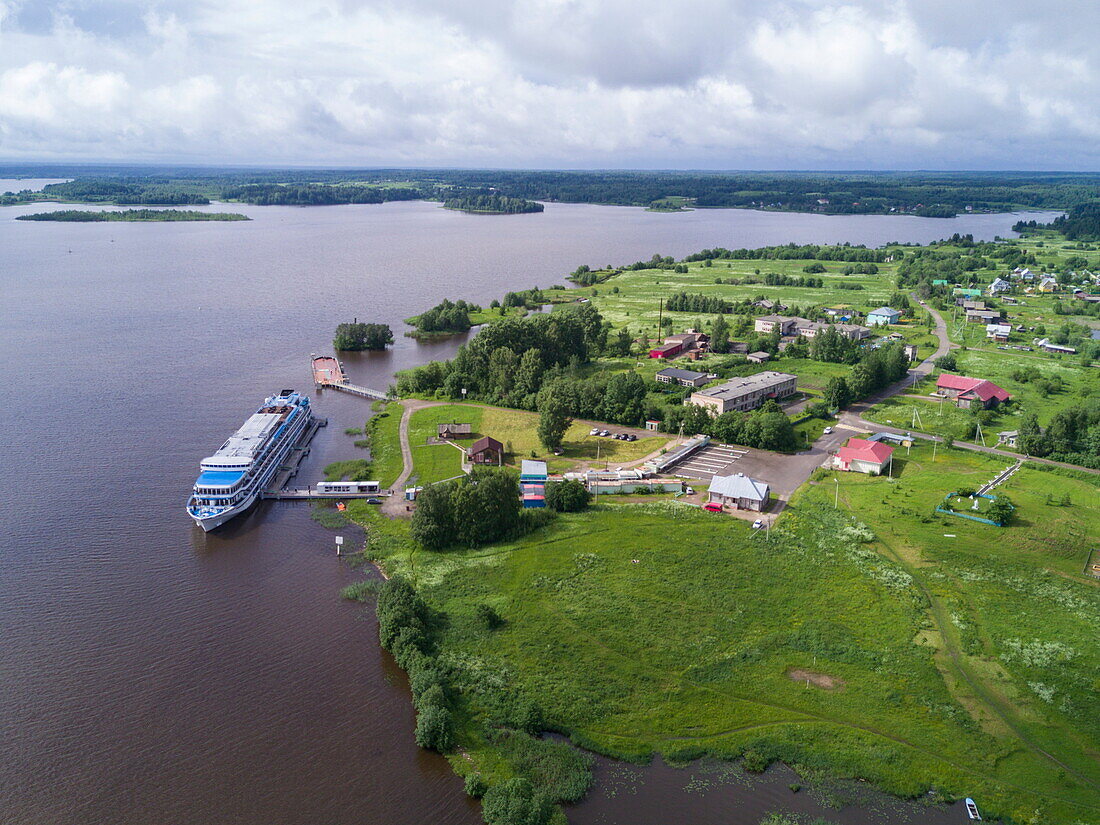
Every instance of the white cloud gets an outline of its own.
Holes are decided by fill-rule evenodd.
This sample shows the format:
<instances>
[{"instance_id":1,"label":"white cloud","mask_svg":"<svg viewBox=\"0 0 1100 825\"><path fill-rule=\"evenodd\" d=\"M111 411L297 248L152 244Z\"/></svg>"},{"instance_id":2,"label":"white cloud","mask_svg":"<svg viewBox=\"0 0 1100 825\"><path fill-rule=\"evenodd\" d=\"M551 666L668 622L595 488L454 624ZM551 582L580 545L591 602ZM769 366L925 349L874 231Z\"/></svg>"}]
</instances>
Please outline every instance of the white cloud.
<instances>
[{"instance_id":1,"label":"white cloud","mask_svg":"<svg viewBox=\"0 0 1100 825\"><path fill-rule=\"evenodd\" d=\"M222 2L169 0L0 0L0 157L210 161L265 163L766 168L1095 168L1100 160L1100 73L1090 34L1100 28L1100 4L1057 3L1040 8L1016 0L949 3L944 0L793 0L768 4L746 0L530 0L466 0L355 0Z\"/></svg>"}]
</instances>

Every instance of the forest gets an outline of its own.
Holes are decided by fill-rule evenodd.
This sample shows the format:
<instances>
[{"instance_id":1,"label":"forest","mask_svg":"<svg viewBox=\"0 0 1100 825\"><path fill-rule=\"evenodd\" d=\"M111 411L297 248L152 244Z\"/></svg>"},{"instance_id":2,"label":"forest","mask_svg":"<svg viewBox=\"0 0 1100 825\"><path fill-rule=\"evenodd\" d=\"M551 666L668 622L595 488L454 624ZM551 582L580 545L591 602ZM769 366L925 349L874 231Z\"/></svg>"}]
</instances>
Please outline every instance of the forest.
<instances>
[{"instance_id":1,"label":"forest","mask_svg":"<svg viewBox=\"0 0 1100 825\"><path fill-rule=\"evenodd\" d=\"M1050 229L1058 232L1070 241L1091 241L1100 240L1100 202L1091 202L1073 206L1066 215L1060 216L1048 224L1039 224L1034 220L1017 222L1013 227L1014 231L1025 233L1029 230L1042 229Z\"/></svg>"},{"instance_id":2,"label":"forest","mask_svg":"<svg viewBox=\"0 0 1100 825\"><path fill-rule=\"evenodd\" d=\"M200 221L246 221L251 219L239 213L203 212L191 210L157 209L131 209L122 211L61 210L16 216L15 220L28 221L65 222L177 222Z\"/></svg>"},{"instance_id":3,"label":"forest","mask_svg":"<svg viewBox=\"0 0 1100 825\"><path fill-rule=\"evenodd\" d=\"M499 197L518 200L623 205L647 207L671 197L685 199L696 207L735 207L832 214L911 214L946 218L965 211L1005 211L1022 208L1065 209L1094 201L1100 173L903 173L571 171L396 169L252 170L187 167L137 167L6 164L0 170L4 176L73 177L73 182L48 186L49 193L20 193L0 196L0 204L46 199L124 203L205 203L212 199L236 199L253 203L299 204L364 203L426 198L442 200L458 191L493 189ZM842 259L846 260L876 260L873 256Z\"/></svg>"}]
</instances>

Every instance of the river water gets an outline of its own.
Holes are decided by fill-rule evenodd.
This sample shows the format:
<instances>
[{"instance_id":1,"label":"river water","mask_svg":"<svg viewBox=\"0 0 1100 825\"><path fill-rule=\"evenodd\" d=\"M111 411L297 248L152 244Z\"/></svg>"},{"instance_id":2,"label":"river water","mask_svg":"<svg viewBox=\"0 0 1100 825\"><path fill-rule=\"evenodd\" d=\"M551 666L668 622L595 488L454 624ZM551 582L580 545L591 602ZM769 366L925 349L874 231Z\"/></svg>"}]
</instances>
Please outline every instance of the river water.
<instances>
[{"instance_id":1,"label":"river water","mask_svg":"<svg viewBox=\"0 0 1100 825\"><path fill-rule=\"evenodd\" d=\"M169 823L476 823L481 818L443 759L414 747L413 714L404 677L379 647L369 612L339 600L338 589L358 576L334 555L333 535L312 522L299 503L265 503L212 536L195 529L182 510L201 458L211 453L273 389L310 387L309 354L327 350L336 323L355 317L393 324L398 339L391 351L346 359L353 381L385 389L395 370L453 352L455 341L423 345L400 336L400 319L450 296L484 302L511 289L555 283L579 264L626 263L658 252L680 256L708 246L754 246L774 243L927 241L957 232L1007 236L1016 215L985 215L939 220L904 217L833 217L726 210L660 214L625 208L552 204L541 215L470 216L418 202L340 207L231 207L255 218L247 223L84 224L16 222L16 215L61 206L37 204L0 209L0 384L8 390L0 431L4 478L0 523L0 822L165 825ZM755 823L764 811L785 806L814 812L817 802L790 793L782 770L754 785L690 783L689 774L658 766L624 783L615 766L601 763L592 797L569 812L573 823ZM367 402L329 392L315 406L332 424L320 433L298 480L316 480L324 463L356 454L343 429L364 422ZM863 823L863 812L831 813L837 821Z\"/></svg>"}]
</instances>

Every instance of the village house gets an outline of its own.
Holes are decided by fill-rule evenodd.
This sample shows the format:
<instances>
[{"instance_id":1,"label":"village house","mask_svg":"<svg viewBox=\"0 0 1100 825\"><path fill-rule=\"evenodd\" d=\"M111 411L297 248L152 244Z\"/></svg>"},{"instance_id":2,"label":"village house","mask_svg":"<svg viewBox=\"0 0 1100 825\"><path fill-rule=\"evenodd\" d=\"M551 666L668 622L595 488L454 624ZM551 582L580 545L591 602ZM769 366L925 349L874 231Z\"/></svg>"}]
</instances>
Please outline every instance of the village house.
<instances>
[{"instance_id":1,"label":"village house","mask_svg":"<svg viewBox=\"0 0 1100 825\"><path fill-rule=\"evenodd\" d=\"M758 351L746 355L746 359L751 363L765 363L771 359L771 353L764 351Z\"/></svg>"},{"instance_id":2,"label":"village house","mask_svg":"<svg viewBox=\"0 0 1100 825\"><path fill-rule=\"evenodd\" d=\"M994 407L1010 399L1010 395L997 385L987 380L946 373L942 373L938 378L936 395L954 400L957 407L968 409L975 405L988 409Z\"/></svg>"},{"instance_id":3,"label":"village house","mask_svg":"<svg viewBox=\"0 0 1100 825\"><path fill-rule=\"evenodd\" d=\"M665 368L656 373L655 380L660 383L677 385L687 387L700 387L707 383L708 379L705 373L675 368Z\"/></svg>"},{"instance_id":4,"label":"village house","mask_svg":"<svg viewBox=\"0 0 1100 825\"><path fill-rule=\"evenodd\" d=\"M755 409L769 399L779 399L793 394L796 390L797 376L773 371L766 371L751 376L736 378L714 387L694 392L685 402L705 407L716 416L731 410L744 411Z\"/></svg>"},{"instance_id":5,"label":"village house","mask_svg":"<svg viewBox=\"0 0 1100 825\"><path fill-rule=\"evenodd\" d=\"M853 437L849 439L846 445L839 450L833 461L833 466L841 471L860 472L875 475L881 474L892 465L892 456L894 448L882 442Z\"/></svg>"},{"instance_id":6,"label":"village house","mask_svg":"<svg viewBox=\"0 0 1100 825\"><path fill-rule=\"evenodd\" d=\"M857 341L867 339L871 334L871 330L867 327L855 324L843 324L833 324L833 328L844 337L850 340Z\"/></svg>"},{"instance_id":7,"label":"village house","mask_svg":"<svg viewBox=\"0 0 1100 825\"><path fill-rule=\"evenodd\" d=\"M1044 338L1036 342L1036 346L1048 352L1059 354L1077 354L1076 348L1051 342L1048 338Z\"/></svg>"},{"instance_id":8,"label":"village house","mask_svg":"<svg viewBox=\"0 0 1100 825\"><path fill-rule=\"evenodd\" d=\"M952 294L956 299L957 304L961 298L963 300L981 298L981 289L965 288L954 288Z\"/></svg>"},{"instance_id":9,"label":"village house","mask_svg":"<svg viewBox=\"0 0 1100 825\"><path fill-rule=\"evenodd\" d=\"M964 311L971 310L986 310L987 308L985 301L960 299L957 303Z\"/></svg>"},{"instance_id":10,"label":"village house","mask_svg":"<svg viewBox=\"0 0 1100 825\"><path fill-rule=\"evenodd\" d=\"M451 422L437 424L437 436L442 439L451 440L457 438L464 438L469 437L472 433L472 425L469 423L462 423Z\"/></svg>"},{"instance_id":11,"label":"village house","mask_svg":"<svg viewBox=\"0 0 1100 825\"><path fill-rule=\"evenodd\" d=\"M1018 437L1019 433L1018 430L1011 430L1007 431L1002 431L998 433L998 445L1003 444L1011 448L1017 447Z\"/></svg>"},{"instance_id":12,"label":"village house","mask_svg":"<svg viewBox=\"0 0 1100 825\"><path fill-rule=\"evenodd\" d=\"M907 359L911 362L918 360L918 349L916 345L910 344L903 344L903 351Z\"/></svg>"},{"instance_id":13,"label":"village house","mask_svg":"<svg viewBox=\"0 0 1100 825\"><path fill-rule=\"evenodd\" d=\"M966 311L966 321L969 323L974 323L991 324L997 322L1001 317L1001 313L996 310L983 310L971 309Z\"/></svg>"},{"instance_id":14,"label":"village house","mask_svg":"<svg viewBox=\"0 0 1100 825\"><path fill-rule=\"evenodd\" d=\"M780 312L788 308L786 306L768 299L763 299L753 302L752 306L772 311Z\"/></svg>"},{"instance_id":15,"label":"village house","mask_svg":"<svg viewBox=\"0 0 1100 825\"><path fill-rule=\"evenodd\" d=\"M713 476L708 489L708 498L709 502L744 510L761 511L766 508L770 498L770 487L766 482L748 477L741 473L729 476Z\"/></svg>"},{"instance_id":16,"label":"village house","mask_svg":"<svg viewBox=\"0 0 1100 825\"><path fill-rule=\"evenodd\" d=\"M504 446L497 440L488 436L484 436L473 443L467 450L467 459L470 463L477 464L499 465L503 464Z\"/></svg>"},{"instance_id":17,"label":"village house","mask_svg":"<svg viewBox=\"0 0 1100 825\"><path fill-rule=\"evenodd\" d=\"M988 288L989 295L995 295L1012 290L1013 286L1010 282L998 277L992 282Z\"/></svg>"},{"instance_id":18,"label":"village house","mask_svg":"<svg viewBox=\"0 0 1100 825\"><path fill-rule=\"evenodd\" d=\"M1052 276L1045 274L1038 284L1038 291L1045 293L1052 293L1059 290L1059 286L1057 280Z\"/></svg>"},{"instance_id":19,"label":"village house","mask_svg":"<svg viewBox=\"0 0 1100 825\"><path fill-rule=\"evenodd\" d=\"M1011 325L1005 324L992 323L986 325L986 337L997 342L1008 342L1011 331Z\"/></svg>"},{"instance_id":20,"label":"village house","mask_svg":"<svg viewBox=\"0 0 1100 825\"><path fill-rule=\"evenodd\" d=\"M866 321L869 326L877 326L898 324L902 315L900 311L884 306L869 312L867 316Z\"/></svg>"},{"instance_id":21,"label":"village house","mask_svg":"<svg viewBox=\"0 0 1100 825\"><path fill-rule=\"evenodd\" d=\"M672 344L676 343L680 344L682 352L687 352L700 347L705 347L710 338L705 334L697 332L693 330L689 330L683 333L667 336L664 340L664 344Z\"/></svg>"}]
</instances>

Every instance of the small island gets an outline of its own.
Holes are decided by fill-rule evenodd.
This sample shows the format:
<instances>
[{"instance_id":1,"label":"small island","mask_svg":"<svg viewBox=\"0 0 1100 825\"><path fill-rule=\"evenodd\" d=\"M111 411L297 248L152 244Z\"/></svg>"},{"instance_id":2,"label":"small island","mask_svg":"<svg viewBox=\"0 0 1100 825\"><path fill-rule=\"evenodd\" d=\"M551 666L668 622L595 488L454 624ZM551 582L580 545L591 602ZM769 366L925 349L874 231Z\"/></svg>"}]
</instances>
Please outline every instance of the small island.
<instances>
[{"instance_id":1,"label":"small island","mask_svg":"<svg viewBox=\"0 0 1100 825\"><path fill-rule=\"evenodd\" d=\"M453 195L445 199L443 204L444 208L479 214L508 214L537 213L545 211L543 204L522 198L505 196L494 192L473 192Z\"/></svg>"},{"instance_id":2,"label":"small island","mask_svg":"<svg viewBox=\"0 0 1100 825\"><path fill-rule=\"evenodd\" d=\"M133 209L122 211L96 211L69 209L16 216L16 220L31 221L75 222L168 222L191 221L247 221L252 219L240 213L204 212L192 210L160 209Z\"/></svg>"},{"instance_id":3,"label":"small island","mask_svg":"<svg viewBox=\"0 0 1100 825\"><path fill-rule=\"evenodd\" d=\"M361 323L355 318L352 323L342 323L337 326L333 343L334 349L340 351L384 350L386 346L393 343L392 329L387 324L369 323Z\"/></svg>"}]
</instances>

